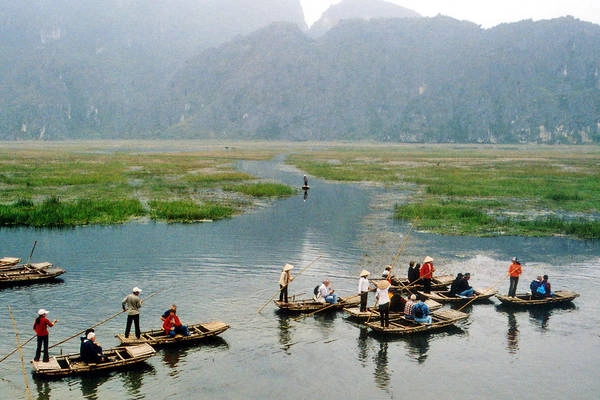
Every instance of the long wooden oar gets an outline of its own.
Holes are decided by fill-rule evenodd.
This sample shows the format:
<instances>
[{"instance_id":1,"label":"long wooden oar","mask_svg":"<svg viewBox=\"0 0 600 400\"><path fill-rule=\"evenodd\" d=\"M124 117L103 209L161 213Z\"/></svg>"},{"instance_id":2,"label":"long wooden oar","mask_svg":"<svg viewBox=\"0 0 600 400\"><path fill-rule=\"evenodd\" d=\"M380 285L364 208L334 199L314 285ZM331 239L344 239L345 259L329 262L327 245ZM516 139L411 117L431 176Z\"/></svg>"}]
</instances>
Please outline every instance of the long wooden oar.
<instances>
[{"instance_id":1,"label":"long wooden oar","mask_svg":"<svg viewBox=\"0 0 600 400\"><path fill-rule=\"evenodd\" d=\"M11 306L9 305L8 307L10 316L11 318L15 333L17 348L19 351L22 368L24 378L27 397L29 399L31 399L31 395L28 382L27 375L25 368L24 360L22 350L22 345L21 347L16 323L12 312Z\"/></svg>"},{"instance_id":2,"label":"long wooden oar","mask_svg":"<svg viewBox=\"0 0 600 400\"><path fill-rule=\"evenodd\" d=\"M510 275L507 273L499 280L491 286L487 288L482 292L487 293L493 289L503 281ZM457 311L460 311L477 299L477 296L473 296L473 298L471 299L459 308L458 307Z\"/></svg>"},{"instance_id":3,"label":"long wooden oar","mask_svg":"<svg viewBox=\"0 0 600 400\"><path fill-rule=\"evenodd\" d=\"M26 265L28 268L30 265L30 261L32 257L34 251L37 243L37 239L35 242L34 240L34 243L28 259Z\"/></svg>"},{"instance_id":4,"label":"long wooden oar","mask_svg":"<svg viewBox=\"0 0 600 400\"><path fill-rule=\"evenodd\" d=\"M261 312L266 306L268 304L288 285L282 287L268 300L263 305L263 306L258 309L257 313L261 313ZM323 256L319 255L316 259L311 262L306 266L296 275L294 279L298 277L304 272L312 265Z\"/></svg>"},{"instance_id":5,"label":"long wooden oar","mask_svg":"<svg viewBox=\"0 0 600 400\"><path fill-rule=\"evenodd\" d=\"M32 340L38 336L34 335L33 336L28 339L28 340L21 344L16 348L6 355L1 359L0 358L0 363L7 359L9 357L16 352L20 350L27 344Z\"/></svg>"},{"instance_id":6,"label":"long wooden oar","mask_svg":"<svg viewBox=\"0 0 600 400\"><path fill-rule=\"evenodd\" d=\"M87 329L92 328L99 326L125 312L126 312L126 310L122 310L117 313L114 314L100 322L93 325L65 339L50 346L49 349L50 349L68 341L84 333ZM164 290L162 289L153 293L144 299L143 302L147 301L148 300L152 297Z\"/></svg>"}]
</instances>

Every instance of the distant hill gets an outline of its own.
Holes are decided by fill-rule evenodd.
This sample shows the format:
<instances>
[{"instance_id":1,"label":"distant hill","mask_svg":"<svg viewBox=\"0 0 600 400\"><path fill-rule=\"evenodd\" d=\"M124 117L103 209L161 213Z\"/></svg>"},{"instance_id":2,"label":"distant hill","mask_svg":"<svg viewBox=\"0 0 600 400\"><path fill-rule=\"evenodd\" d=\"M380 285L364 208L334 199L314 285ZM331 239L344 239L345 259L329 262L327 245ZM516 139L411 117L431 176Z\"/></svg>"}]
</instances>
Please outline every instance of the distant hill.
<instances>
[{"instance_id":1,"label":"distant hill","mask_svg":"<svg viewBox=\"0 0 600 400\"><path fill-rule=\"evenodd\" d=\"M344 0L341 2L331 6L326 10L319 20L314 23L310 28L309 33L312 36L321 36L339 23L339 21L347 19L361 19L368 20L376 18L414 18L421 17L421 15L409 9L381 0Z\"/></svg>"},{"instance_id":2,"label":"distant hill","mask_svg":"<svg viewBox=\"0 0 600 400\"><path fill-rule=\"evenodd\" d=\"M535 143L586 143L600 141L600 26L568 18L537 22L525 21L485 30L474 24L443 17L430 18L359 20L344 20L321 38L311 40L295 25L277 24L204 53L189 62L174 78L170 86L167 114L170 136L307 140L352 140L363 139L400 142Z\"/></svg>"}]
</instances>

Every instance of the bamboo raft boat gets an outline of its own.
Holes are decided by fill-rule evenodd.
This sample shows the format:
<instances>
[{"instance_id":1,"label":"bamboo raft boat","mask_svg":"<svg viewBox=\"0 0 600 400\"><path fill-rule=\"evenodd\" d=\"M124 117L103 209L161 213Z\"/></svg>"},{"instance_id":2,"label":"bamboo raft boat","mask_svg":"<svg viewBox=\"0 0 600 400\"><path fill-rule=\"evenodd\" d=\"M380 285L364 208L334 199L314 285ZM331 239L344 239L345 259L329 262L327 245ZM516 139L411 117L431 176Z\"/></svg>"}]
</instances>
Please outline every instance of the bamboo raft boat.
<instances>
[{"instance_id":1,"label":"bamboo raft boat","mask_svg":"<svg viewBox=\"0 0 600 400\"><path fill-rule=\"evenodd\" d=\"M135 346L119 347L114 348L103 351L103 355L107 357L107 361L99 363L87 363L82 361L79 353L66 355L52 356L48 362L35 361L31 361L33 369L33 375L37 377L50 378L59 378L73 375L90 374L128 368L133 367L143 362L155 354L155 350L149 345L144 343Z\"/></svg>"},{"instance_id":2,"label":"bamboo raft boat","mask_svg":"<svg viewBox=\"0 0 600 400\"><path fill-rule=\"evenodd\" d=\"M531 293L526 293L518 294L514 297L496 294L496 296L503 305L519 307L540 306L546 306L557 305L572 302L580 294L570 291L555 291L553 297L548 297L541 299L535 299L531 297Z\"/></svg>"},{"instance_id":3,"label":"bamboo raft boat","mask_svg":"<svg viewBox=\"0 0 600 400\"><path fill-rule=\"evenodd\" d=\"M142 332L139 340L134 336L130 336L126 339L124 334L117 334L116 337L123 346L137 345L143 343L156 347L190 344L195 343L200 341L220 334L229 328L229 325L219 321L211 321L213 322L199 323L187 326L190 332L190 336L185 336L178 334L173 337L166 335L163 329L159 329Z\"/></svg>"},{"instance_id":4,"label":"bamboo raft boat","mask_svg":"<svg viewBox=\"0 0 600 400\"><path fill-rule=\"evenodd\" d=\"M13 266L0 269L0 286L8 286L21 285L51 281L66 272L64 269L56 266L49 262L41 262L39 263L32 263L15 265Z\"/></svg>"},{"instance_id":5,"label":"bamboo raft boat","mask_svg":"<svg viewBox=\"0 0 600 400\"><path fill-rule=\"evenodd\" d=\"M379 321L369 322L365 324L374 332L378 334L396 336L426 333L443 330L455 326L457 322L461 321L468 318L468 314L463 312L447 308L443 308L431 313L433 323L429 324L421 323L402 317L390 321L389 327L382 327Z\"/></svg>"},{"instance_id":6,"label":"bamboo raft boat","mask_svg":"<svg viewBox=\"0 0 600 400\"><path fill-rule=\"evenodd\" d=\"M0 259L0 269L14 266L21 262L21 258L11 257L3 257L1 258Z\"/></svg>"},{"instance_id":7,"label":"bamboo raft boat","mask_svg":"<svg viewBox=\"0 0 600 400\"><path fill-rule=\"evenodd\" d=\"M454 295L450 295L450 291L432 291L431 293L427 293L419 291L418 293L425 298L434 300L440 303L460 304L469 302L470 303L478 303L489 301L492 296L496 295L497 290L493 289L488 289L484 290L474 289L474 295L469 297L463 296Z\"/></svg>"},{"instance_id":8,"label":"bamboo raft boat","mask_svg":"<svg viewBox=\"0 0 600 400\"><path fill-rule=\"evenodd\" d=\"M338 302L334 304L317 301L313 299L307 299L293 300L286 302L274 300L274 302L281 312L292 313L310 313L319 311L323 309L331 310L331 311L343 309L345 307L351 307L360 304L360 296L354 295L355 296L341 297L338 298Z\"/></svg>"},{"instance_id":9,"label":"bamboo raft boat","mask_svg":"<svg viewBox=\"0 0 600 400\"><path fill-rule=\"evenodd\" d=\"M366 311L361 312L359 307L353 306L355 307L344 307L343 310L345 313L349 314L349 318L362 322L371 320L378 321L380 317L380 315L377 308L373 307L370 308ZM443 305L442 304L428 298L425 302L431 311L439 310ZM390 319L402 317L404 316L404 311L390 311Z\"/></svg>"}]
</instances>

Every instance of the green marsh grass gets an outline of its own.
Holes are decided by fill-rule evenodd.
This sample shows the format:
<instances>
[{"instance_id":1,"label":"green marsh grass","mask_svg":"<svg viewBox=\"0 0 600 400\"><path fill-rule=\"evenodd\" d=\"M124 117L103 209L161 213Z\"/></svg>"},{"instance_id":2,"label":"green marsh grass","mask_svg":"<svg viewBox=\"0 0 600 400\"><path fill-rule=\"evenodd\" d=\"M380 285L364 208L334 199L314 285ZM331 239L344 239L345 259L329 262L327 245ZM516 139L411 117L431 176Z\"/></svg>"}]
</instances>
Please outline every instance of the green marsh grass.
<instances>
[{"instance_id":1,"label":"green marsh grass","mask_svg":"<svg viewBox=\"0 0 600 400\"><path fill-rule=\"evenodd\" d=\"M492 236L499 235L541 236L564 235L588 239L600 238L599 226L600 198L600 148L596 146L515 146L431 145L334 145L295 153L287 161L313 175L332 180L378 183L412 192L395 205L393 214L396 219L411 221L419 217L418 228L441 234Z\"/></svg>"}]
</instances>

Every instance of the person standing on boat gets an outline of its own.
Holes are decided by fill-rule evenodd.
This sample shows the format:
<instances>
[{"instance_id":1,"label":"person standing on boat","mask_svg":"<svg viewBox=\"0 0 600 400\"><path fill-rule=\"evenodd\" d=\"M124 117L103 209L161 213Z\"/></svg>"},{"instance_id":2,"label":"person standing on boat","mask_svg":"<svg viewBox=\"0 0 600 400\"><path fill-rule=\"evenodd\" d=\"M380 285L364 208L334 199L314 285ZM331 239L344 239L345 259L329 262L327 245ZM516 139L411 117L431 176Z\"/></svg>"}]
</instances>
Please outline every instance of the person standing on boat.
<instances>
[{"instance_id":1,"label":"person standing on boat","mask_svg":"<svg viewBox=\"0 0 600 400\"><path fill-rule=\"evenodd\" d=\"M509 266L508 273L510 281L509 289L508 294L509 297L515 297L519 278L522 272L522 267L520 263L517 258L513 256L511 265Z\"/></svg>"},{"instance_id":2,"label":"person standing on boat","mask_svg":"<svg viewBox=\"0 0 600 400\"><path fill-rule=\"evenodd\" d=\"M390 282L386 280L382 280L377 283L376 297L378 306L378 310L380 314L380 321L381 327L389 327L389 309L390 303L389 292Z\"/></svg>"},{"instance_id":3,"label":"person standing on boat","mask_svg":"<svg viewBox=\"0 0 600 400\"><path fill-rule=\"evenodd\" d=\"M369 282L368 278L369 272L363 269L360 273L360 276L358 284L358 291L360 295L360 312L367 312L367 306L369 287Z\"/></svg>"},{"instance_id":4,"label":"person standing on boat","mask_svg":"<svg viewBox=\"0 0 600 400\"><path fill-rule=\"evenodd\" d=\"M408 280L410 284L411 284L419 279L419 269L415 267L415 261L410 261L408 270L407 275Z\"/></svg>"},{"instance_id":5,"label":"person standing on boat","mask_svg":"<svg viewBox=\"0 0 600 400\"><path fill-rule=\"evenodd\" d=\"M431 281L433 277L433 273L435 270L433 263L434 259L429 256L426 256L420 269L420 278L423 283L424 291L426 293L431 293Z\"/></svg>"},{"instance_id":6,"label":"person standing on boat","mask_svg":"<svg viewBox=\"0 0 600 400\"><path fill-rule=\"evenodd\" d=\"M124 312L128 311L127 321L126 325L125 334L125 338L128 338L131 329L132 321L135 325L135 334L137 339L139 339L141 335L139 318L140 314L139 310L142 306L142 302L139 296L141 293L141 289L137 287L134 287L131 294L127 295L122 302L122 308Z\"/></svg>"},{"instance_id":7,"label":"person standing on boat","mask_svg":"<svg viewBox=\"0 0 600 400\"><path fill-rule=\"evenodd\" d=\"M176 314L176 310L172 308L169 311L169 316L164 320L163 327L165 334L171 337L175 337L175 335L180 334L184 336L190 336L190 332L186 326L182 324L179 318Z\"/></svg>"},{"instance_id":8,"label":"person standing on boat","mask_svg":"<svg viewBox=\"0 0 600 400\"><path fill-rule=\"evenodd\" d=\"M324 279L319 289L319 296L325 300L325 302L332 304L336 304L338 300L338 297L334 290L330 287L330 282L328 279Z\"/></svg>"},{"instance_id":9,"label":"person standing on boat","mask_svg":"<svg viewBox=\"0 0 600 400\"><path fill-rule=\"evenodd\" d=\"M279 300L280 302L284 301L286 304L288 301L288 287L290 282L293 281L293 277L291 275L291 270L294 268L293 265L286 263L283 268L281 273L279 282L280 288L280 293Z\"/></svg>"},{"instance_id":10,"label":"person standing on boat","mask_svg":"<svg viewBox=\"0 0 600 400\"><path fill-rule=\"evenodd\" d=\"M33 329L36 333L37 339L37 346L34 361L39 361L41 353L43 346L43 362L49 362L48 344L49 342L49 333L47 328L55 325L59 320L50 321L46 316L49 312L43 308L38 311L38 316L34 322Z\"/></svg>"},{"instance_id":11,"label":"person standing on boat","mask_svg":"<svg viewBox=\"0 0 600 400\"><path fill-rule=\"evenodd\" d=\"M406 301L404 311L404 317L407 319L414 319L414 314L413 316L412 310L416 302L416 295L412 294L408 300Z\"/></svg>"}]
</instances>

